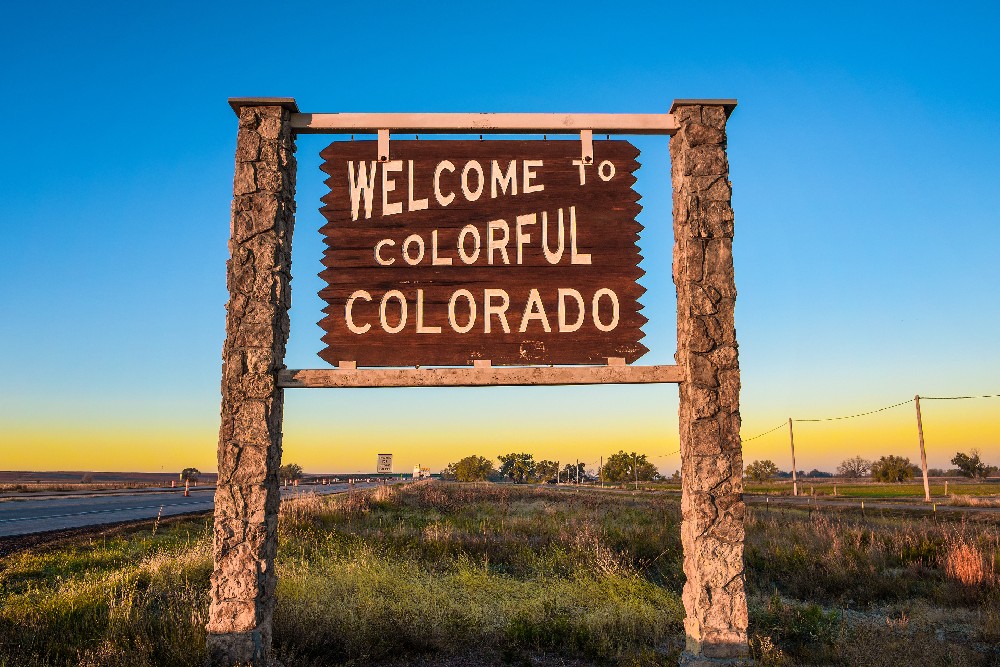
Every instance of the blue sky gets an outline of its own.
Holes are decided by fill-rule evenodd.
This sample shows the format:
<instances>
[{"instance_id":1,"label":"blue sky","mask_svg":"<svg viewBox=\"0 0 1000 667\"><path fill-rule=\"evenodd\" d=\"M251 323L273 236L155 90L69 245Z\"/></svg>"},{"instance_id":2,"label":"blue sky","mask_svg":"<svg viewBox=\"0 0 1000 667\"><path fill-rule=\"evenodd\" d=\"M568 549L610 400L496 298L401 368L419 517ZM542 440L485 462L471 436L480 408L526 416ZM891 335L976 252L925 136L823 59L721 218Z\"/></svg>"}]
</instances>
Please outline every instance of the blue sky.
<instances>
[{"instance_id":1,"label":"blue sky","mask_svg":"<svg viewBox=\"0 0 1000 667\"><path fill-rule=\"evenodd\" d=\"M603 3L389 4L369 9L352 3L235 3L21 4L0 9L3 144L0 287L0 342L12 363L0 380L0 431L12 436L0 468L214 468L228 227L236 124L227 96L293 96L304 111L476 111L665 112L675 97L736 97L740 103L729 125L745 437L787 419L855 413L922 394L1000 394L997 176L1000 170L997 10L989 4L861 3L851 5ZM398 467L420 462L440 467L460 452L497 455L514 440L540 457L595 459L626 447L660 456L677 449L675 387L288 392L285 457L315 469L364 468L385 443L396 447ZM674 300L670 274L670 201L666 139L639 138L646 296L648 363L669 363L674 349ZM289 367L319 367L319 198L324 192L318 154L330 137L301 136ZM832 467L845 455L916 454L912 414L904 408L876 421L833 426L802 438L799 467ZM993 463L1000 463L1000 399L926 408L930 464L944 466L957 449L979 446ZM770 436L747 444L746 458L784 456L784 440ZM678 467L676 454L655 459L666 472Z\"/></svg>"}]
</instances>

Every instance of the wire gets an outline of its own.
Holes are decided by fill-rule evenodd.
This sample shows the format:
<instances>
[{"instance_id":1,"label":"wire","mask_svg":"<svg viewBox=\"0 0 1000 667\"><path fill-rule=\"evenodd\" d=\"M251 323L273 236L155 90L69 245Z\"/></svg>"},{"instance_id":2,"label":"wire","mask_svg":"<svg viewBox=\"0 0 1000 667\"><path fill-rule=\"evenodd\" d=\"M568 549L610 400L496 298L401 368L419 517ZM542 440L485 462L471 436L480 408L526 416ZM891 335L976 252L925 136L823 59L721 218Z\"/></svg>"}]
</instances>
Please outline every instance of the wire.
<instances>
[{"instance_id":1,"label":"wire","mask_svg":"<svg viewBox=\"0 0 1000 667\"><path fill-rule=\"evenodd\" d=\"M783 422L783 423L767 431L754 436L750 438L743 439L740 441L744 443L751 441L769 434L780 429L785 427L787 424L787 422Z\"/></svg>"},{"instance_id":2,"label":"wire","mask_svg":"<svg viewBox=\"0 0 1000 667\"><path fill-rule=\"evenodd\" d=\"M1000 397L1000 393L995 395L966 396L954 396L936 397L920 396L920 400L963 400L968 399L991 398L995 398Z\"/></svg>"},{"instance_id":3,"label":"wire","mask_svg":"<svg viewBox=\"0 0 1000 667\"><path fill-rule=\"evenodd\" d=\"M874 410L862 413L851 415L825 418L805 419L792 419L796 422L817 422L841 420L865 416L891 409L914 402L914 399L908 399L908 400Z\"/></svg>"}]
</instances>

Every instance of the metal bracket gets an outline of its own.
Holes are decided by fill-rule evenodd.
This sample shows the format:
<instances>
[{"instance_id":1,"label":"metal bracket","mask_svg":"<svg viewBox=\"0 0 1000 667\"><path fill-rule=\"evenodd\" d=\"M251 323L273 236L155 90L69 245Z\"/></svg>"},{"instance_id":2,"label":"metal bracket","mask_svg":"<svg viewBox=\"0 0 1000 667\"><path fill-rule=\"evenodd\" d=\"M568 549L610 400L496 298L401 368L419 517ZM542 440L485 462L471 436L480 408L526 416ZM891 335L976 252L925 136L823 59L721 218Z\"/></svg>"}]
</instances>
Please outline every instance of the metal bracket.
<instances>
[{"instance_id":1,"label":"metal bracket","mask_svg":"<svg viewBox=\"0 0 1000 667\"><path fill-rule=\"evenodd\" d=\"M379 129L377 133L378 137L377 143L378 159L379 162L387 162L389 159L389 138L390 134L388 129Z\"/></svg>"},{"instance_id":2,"label":"metal bracket","mask_svg":"<svg viewBox=\"0 0 1000 667\"><path fill-rule=\"evenodd\" d=\"M593 164L593 130L581 130L580 134L582 146L582 159L584 164Z\"/></svg>"}]
</instances>

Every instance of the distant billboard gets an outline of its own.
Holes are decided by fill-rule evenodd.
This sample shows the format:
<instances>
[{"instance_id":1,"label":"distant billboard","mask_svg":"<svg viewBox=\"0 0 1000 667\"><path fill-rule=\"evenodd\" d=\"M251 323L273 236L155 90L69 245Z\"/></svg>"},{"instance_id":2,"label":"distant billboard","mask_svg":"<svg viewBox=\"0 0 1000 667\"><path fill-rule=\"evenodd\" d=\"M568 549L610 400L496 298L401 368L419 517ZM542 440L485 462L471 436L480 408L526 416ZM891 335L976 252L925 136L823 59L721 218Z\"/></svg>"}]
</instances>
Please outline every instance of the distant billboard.
<instances>
[{"instance_id":1,"label":"distant billboard","mask_svg":"<svg viewBox=\"0 0 1000 667\"><path fill-rule=\"evenodd\" d=\"M377 467L376 473L393 473L392 454L378 454Z\"/></svg>"}]
</instances>

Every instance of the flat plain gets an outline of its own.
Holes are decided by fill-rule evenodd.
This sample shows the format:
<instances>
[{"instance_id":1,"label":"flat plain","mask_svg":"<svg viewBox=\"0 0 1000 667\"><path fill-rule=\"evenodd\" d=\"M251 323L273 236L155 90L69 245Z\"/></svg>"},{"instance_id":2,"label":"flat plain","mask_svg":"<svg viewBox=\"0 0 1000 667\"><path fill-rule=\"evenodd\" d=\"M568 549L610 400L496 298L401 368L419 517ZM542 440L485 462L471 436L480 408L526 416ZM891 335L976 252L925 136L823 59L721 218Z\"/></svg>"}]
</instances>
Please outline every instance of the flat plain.
<instances>
[{"instance_id":1,"label":"flat plain","mask_svg":"<svg viewBox=\"0 0 1000 667\"><path fill-rule=\"evenodd\" d=\"M678 494L655 490L613 493L529 485L424 482L326 497L308 495L284 502L281 511L275 648L284 665L675 665L683 643ZM850 512L754 505L748 508L746 554L751 653L760 665L1000 665L1000 530L994 519ZM129 665L202 665L211 563L210 516L95 533L0 558L0 665Z\"/></svg>"}]
</instances>

